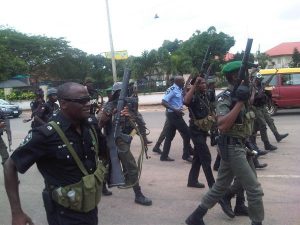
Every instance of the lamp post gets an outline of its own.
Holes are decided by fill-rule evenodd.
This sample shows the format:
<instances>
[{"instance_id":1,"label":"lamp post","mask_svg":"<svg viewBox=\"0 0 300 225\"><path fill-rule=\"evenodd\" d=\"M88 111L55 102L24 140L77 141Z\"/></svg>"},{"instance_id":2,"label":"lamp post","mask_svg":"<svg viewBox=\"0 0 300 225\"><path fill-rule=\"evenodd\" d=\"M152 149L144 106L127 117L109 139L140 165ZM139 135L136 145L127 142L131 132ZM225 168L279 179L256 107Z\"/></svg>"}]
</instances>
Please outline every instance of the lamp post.
<instances>
[{"instance_id":1,"label":"lamp post","mask_svg":"<svg viewBox=\"0 0 300 225\"><path fill-rule=\"evenodd\" d=\"M115 59L115 55L113 43L112 34L111 28L110 17L109 9L108 0L105 0L106 2L107 15L108 25L109 33L110 45L111 53L112 67L113 77L113 81L114 83L117 82L116 65Z\"/></svg>"}]
</instances>

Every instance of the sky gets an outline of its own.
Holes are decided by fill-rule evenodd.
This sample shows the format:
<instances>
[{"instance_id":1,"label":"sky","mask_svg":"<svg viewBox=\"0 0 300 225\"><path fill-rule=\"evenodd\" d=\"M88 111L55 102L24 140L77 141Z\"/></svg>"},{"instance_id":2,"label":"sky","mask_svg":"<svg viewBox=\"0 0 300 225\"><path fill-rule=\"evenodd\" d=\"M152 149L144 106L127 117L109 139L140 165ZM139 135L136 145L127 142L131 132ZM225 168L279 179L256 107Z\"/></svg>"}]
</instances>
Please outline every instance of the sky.
<instances>
[{"instance_id":1,"label":"sky","mask_svg":"<svg viewBox=\"0 0 300 225\"><path fill-rule=\"evenodd\" d=\"M159 49L164 40L174 41L176 39L184 41L191 37L196 30L203 32L213 25L216 29L217 33L221 32L234 37L236 42L229 52L234 53L244 51L248 37L253 39L252 52L260 51L264 52L283 42L300 42L300 0L275 1L271 0L254 0L248 1L240 0L133 0L108 0L113 44L115 51L127 50L129 55L138 56L145 50ZM43 35L49 37L58 38L62 37L69 42L70 46L80 49L90 54L99 54L110 51L110 43L107 14L106 0L0 0L1 11L0 16L0 26L5 26L30 35ZM160 18L154 19L156 13Z\"/></svg>"}]
</instances>

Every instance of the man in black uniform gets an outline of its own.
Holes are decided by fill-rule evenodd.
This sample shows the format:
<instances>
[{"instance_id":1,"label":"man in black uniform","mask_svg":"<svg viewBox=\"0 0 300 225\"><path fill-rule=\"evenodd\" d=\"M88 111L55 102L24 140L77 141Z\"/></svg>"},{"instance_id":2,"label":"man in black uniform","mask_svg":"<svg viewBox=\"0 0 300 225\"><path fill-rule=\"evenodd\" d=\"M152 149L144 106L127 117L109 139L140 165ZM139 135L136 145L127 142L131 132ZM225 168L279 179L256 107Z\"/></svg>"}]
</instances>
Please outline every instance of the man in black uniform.
<instances>
[{"instance_id":1,"label":"man in black uniform","mask_svg":"<svg viewBox=\"0 0 300 225\"><path fill-rule=\"evenodd\" d=\"M196 79L192 80L190 90L186 94L184 98L184 104L189 107L190 125L189 124L191 138L194 144L194 155L191 169L189 175L187 187L205 188L205 185L199 182L198 179L201 165L202 166L208 185L210 189L215 182L213 174L211 168L211 155L208 147L206 143L207 136L210 129L215 119L210 109L209 102L206 95L206 84L205 79L201 77L197 77Z\"/></svg>"},{"instance_id":2,"label":"man in black uniform","mask_svg":"<svg viewBox=\"0 0 300 225\"><path fill-rule=\"evenodd\" d=\"M61 110L57 115L52 118L52 121L42 126L32 129L18 148L6 162L4 168L5 187L11 207L12 215L12 224L24 225L27 224L32 225L33 223L30 217L22 210L19 196L18 183L18 172L25 173L35 162L44 179L45 183L45 188L43 192L43 199L47 216L48 223L51 225L98 225L98 214L97 205L100 200L102 185L106 169L103 164L99 159L103 151L101 147L97 128L92 126L90 118L90 98L86 88L80 84L70 82L62 85L58 89L58 97L60 104Z\"/></svg>"},{"instance_id":3,"label":"man in black uniform","mask_svg":"<svg viewBox=\"0 0 300 225\"><path fill-rule=\"evenodd\" d=\"M2 160L2 164L6 163L5 162L9 157L8 150L7 152L7 147L4 142L1 136L3 135L3 131L6 125L4 121L5 119L5 117L3 112L0 108L0 153Z\"/></svg>"}]
</instances>

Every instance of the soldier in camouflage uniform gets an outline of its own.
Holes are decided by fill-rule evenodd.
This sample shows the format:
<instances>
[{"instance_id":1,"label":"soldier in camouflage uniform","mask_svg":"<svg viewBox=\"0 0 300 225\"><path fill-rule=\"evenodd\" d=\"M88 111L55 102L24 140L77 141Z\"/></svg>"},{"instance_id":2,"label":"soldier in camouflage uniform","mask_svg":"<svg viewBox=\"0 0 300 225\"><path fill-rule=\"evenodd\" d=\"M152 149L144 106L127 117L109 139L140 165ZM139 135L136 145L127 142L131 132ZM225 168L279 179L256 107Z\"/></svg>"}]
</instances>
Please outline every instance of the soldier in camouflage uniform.
<instances>
[{"instance_id":1,"label":"soldier in camouflage uniform","mask_svg":"<svg viewBox=\"0 0 300 225\"><path fill-rule=\"evenodd\" d=\"M218 99L216 113L217 111L218 126L220 133L218 144L220 150L220 154L222 158L216 182L210 190L203 196L201 203L195 211L185 220L188 225L204 225L203 218L207 211L215 205L224 195L231 184L235 176L245 189L248 200L248 213L253 225L261 225L264 218L264 210L262 198L263 194L263 191L260 184L257 179L255 171L249 164L247 160L247 154L245 146L245 139L249 137L252 133L253 122L255 115L250 109L249 104L250 90L242 84L239 85L235 93L237 100L234 105L232 95L233 85L237 85L238 73L241 66L241 61L235 61L227 64L223 67L222 71L229 83L229 87Z\"/></svg>"},{"instance_id":2,"label":"soldier in camouflage uniform","mask_svg":"<svg viewBox=\"0 0 300 225\"><path fill-rule=\"evenodd\" d=\"M130 150L130 143L125 142L123 139L119 138L115 141L119 149L118 155L122 165L123 170L125 177L125 181L128 186L132 185L135 195L135 203L143 205L148 206L152 205L152 200L144 196L142 192L139 184L138 169L135 159ZM122 86L122 82L118 82L113 85L112 92L112 96L109 102L106 103L103 108L99 120L100 128L103 127L106 131L107 136L108 129L105 129L108 124L112 122L112 118L117 106L119 96ZM122 133L126 134L130 134L134 128L126 117L124 123L122 123Z\"/></svg>"}]
</instances>

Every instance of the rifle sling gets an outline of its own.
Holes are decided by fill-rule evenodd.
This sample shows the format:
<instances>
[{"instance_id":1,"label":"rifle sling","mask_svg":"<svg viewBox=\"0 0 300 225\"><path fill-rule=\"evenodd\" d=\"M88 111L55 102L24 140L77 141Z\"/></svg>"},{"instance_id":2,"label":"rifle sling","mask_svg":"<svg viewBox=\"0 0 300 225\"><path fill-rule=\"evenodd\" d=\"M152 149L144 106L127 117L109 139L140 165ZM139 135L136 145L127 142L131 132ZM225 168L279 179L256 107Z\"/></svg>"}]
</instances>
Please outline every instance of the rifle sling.
<instances>
[{"instance_id":1,"label":"rifle sling","mask_svg":"<svg viewBox=\"0 0 300 225\"><path fill-rule=\"evenodd\" d=\"M72 156L75 161L77 165L81 171L85 176L89 175L89 174L84 166L82 162L78 156L72 145L71 145L69 141L59 126L53 121L49 122L49 123L56 131L64 143L67 147L68 150ZM91 129L89 129L90 133L91 134L93 143L95 147L96 156L95 156L97 160L98 154L98 141L95 135Z\"/></svg>"}]
</instances>

